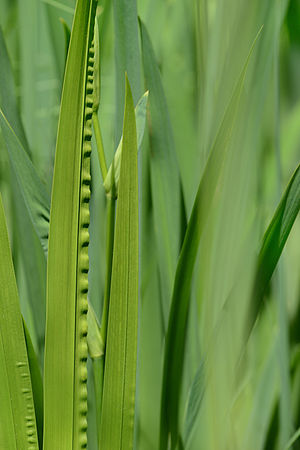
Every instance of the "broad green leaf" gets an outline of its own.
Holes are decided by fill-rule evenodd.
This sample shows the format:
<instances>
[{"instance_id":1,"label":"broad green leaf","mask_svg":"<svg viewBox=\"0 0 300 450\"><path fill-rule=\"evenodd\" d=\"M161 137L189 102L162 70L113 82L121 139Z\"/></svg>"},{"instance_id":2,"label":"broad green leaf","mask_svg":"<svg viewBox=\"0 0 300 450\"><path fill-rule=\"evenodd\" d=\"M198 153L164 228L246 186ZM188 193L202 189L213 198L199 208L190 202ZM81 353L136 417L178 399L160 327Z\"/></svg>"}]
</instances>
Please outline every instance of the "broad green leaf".
<instances>
[{"instance_id":1,"label":"broad green leaf","mask_svg":"<svg viewBox=\"0 0 300 450\"><path fill-rule=\"evenodd\" d=\"M138 302L138 192L137 169L137 145L136 128L133 99L128 81L126 77L126 91L123 136L123 146L121 158L119 193L117 205L112 273L111 292L109 310L108 332L106 346L104 382L102 412L100 434L100 450L120 449L125 450L133 448L133 436L135 405L137 344Z\"/></svg>"},{"instance_id":2,"label":"broad green leaf","mask_svg":"<svg viewBox=\"0 0 300 450\"><path fill-rule=\"evenodd\" d=\"M87 393L86 383L87 379L87 318L88 264L90 176L91 131L94 49L92 44L96 1L77 0L66 66L59 121L52 192L48 263L46 332L44 381L44 450L49 450L54 448L68 450L85 447L87 443L86 429Z\"/></svg>"},{"instance_id":3,"label":"broad green leaf","mask_svg":"<svg viewBox=\"0 0 300 450\"><path fill-rule=\"evenodd\" d=\"M38 450L38 443L34 405L25 339L13 266L1 197L0 198L0 246L1 250L0 267L0 311L0 379L1 383L0 396L0 447L9 450L29 449Z\"/></svg>"},{"instance_id":4,"label":"broad green leaf","mask_svg":"<svg viewBox=\"0 0 300 450\"><path fill-rule=\"evenodd\" d=\"M252 299L250 306L248 328L247 332L250 333L259 312L262 306L262 302L265 293L270 281L292 227L300 209L300 165L298 165L286 189L270 223L264 235L262 245L259 253L252 295Z\"/></svg>"},{"instance_id":5,"label":"broad green leaf","mask_svg":"<svg viewBox=\"0 0 300 450\"><path fill-rule=\"evenodd\" d=\"M201 179L180 255L176 271L173 293L166 340L161 407L160 450L166 450L170 433L173 449L177 444L179 429L179 406L184 360L184 354L191 289L194 268L200 240L207 218L213 205L219 179L226 157L233 129L250 56L259 34L258 34L252 46L227 108L222 122L210 152L204 172Z\"/></svg>"},{"instance_id":6,"label":"broad green leaf","mask_svg":"<svg viewBox=\"0 0 300 450\"><path fill-rule=\"evenodd\" d=\"M143 64L146 88L149 89L149 107L150 111L149 122L150 160L151 188L158 260L163 301L163 318L166 328L174 278L181 242L181 222L182 212L180 179L176 157L175 147L167 105L159 71L150 39L144 24L140 20Z\"/></svg>"},{"instance_id":7,"label":"broad green leaf","mask_svg":"<svg viewBox=\"0 0 300 450\"><path fill-rule=\"evenodd\" d=\"M122 136L115 153L114 160L110 166L103 184L107 194L111 195L112 185L114 184L116 191L118 191L118 187L120 174L120 163L121 159L122 145L123 138ZM138 152L141 146L143 140L145 125L146 117L146 113L148 98L148 90L140 99L135 109L136 126L137 134L137 144ZM112 182L113 178L112 169L112 164L114 164L114 183Z\"/></svg>"}]
</instances>

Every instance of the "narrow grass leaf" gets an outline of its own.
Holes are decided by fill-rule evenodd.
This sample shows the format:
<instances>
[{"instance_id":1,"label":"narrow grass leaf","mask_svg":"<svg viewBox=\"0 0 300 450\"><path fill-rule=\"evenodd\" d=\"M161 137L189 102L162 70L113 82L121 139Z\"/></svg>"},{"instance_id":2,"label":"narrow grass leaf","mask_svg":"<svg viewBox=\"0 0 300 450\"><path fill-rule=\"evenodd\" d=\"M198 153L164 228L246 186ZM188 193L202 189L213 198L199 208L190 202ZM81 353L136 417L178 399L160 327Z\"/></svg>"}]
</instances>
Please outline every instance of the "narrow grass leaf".
<instances>
[{"instance_id":1,"label":"narrow grass leaf","mask_svg":"<svg viewBox=\"0 0 300 450\"><path fill-rule=\"evenodd\" d=\"M179 429L179 407L184 359L184 353L189 307L193 272L201 236L208 216L213 204L218 182L226 157L234 125L249 59L258 36L257 36L252 46L227 108L222 122L210 152L204 172L201 179L183 244L176 271L173 293L166 340L161 407L160 450L166 450L170 434L173 449L177 444Z\"/></svg>"},{"instance_id":2,"label":"narrow grass leaf","mask_svg":"<svg viewBox=\"0 0 300 450\"><path fill-rule=\"evenodd\" d=\"M87 390L86 386L87 376L87 316L88 266L90 175L91 132L94 50L92 41L93 37L96 1L77 0L66 66L62 97L56 151L52 195L49 243L47 293L46 337L45 354L44 387L44 450L49 450L54 448L68 450L75 448L85 448L87 444L87 423L86 419L87 407Z\"/></svg>"},{"instance_id":3,"label":"narrow grass leaf","mask_svg":"<svg viewBox=\"0 0 300 450\"><path fill-rule=\"evenodd\" d=\"M0 398L1 402L0 415L0 447L9 450L16 450L30 448L38 450L38 441L34 405L25 339L13 266L1 197L0 198L0 246L1 250L0 267L0 337L0 379L1 383Z\"/></svg>"},{"instance_id":4,"label":"narrow grass leaf","mask_svg":"<svg viewBox=\"0 0 300 450\"><path fill-rule=\"evenodd\" d=\"M103 399L100 435L100 446L101 450L121 449L126 450L133 448L133 435L135 404L136 376L137 343L138 301L138 193L137 170L137 145L136 128L133 99L128 81L126 77L126 92L123 137L123 146L121 158L119 193L117 205L110 303L108 329L106 348Z\"/></svg>"}]
</instances>

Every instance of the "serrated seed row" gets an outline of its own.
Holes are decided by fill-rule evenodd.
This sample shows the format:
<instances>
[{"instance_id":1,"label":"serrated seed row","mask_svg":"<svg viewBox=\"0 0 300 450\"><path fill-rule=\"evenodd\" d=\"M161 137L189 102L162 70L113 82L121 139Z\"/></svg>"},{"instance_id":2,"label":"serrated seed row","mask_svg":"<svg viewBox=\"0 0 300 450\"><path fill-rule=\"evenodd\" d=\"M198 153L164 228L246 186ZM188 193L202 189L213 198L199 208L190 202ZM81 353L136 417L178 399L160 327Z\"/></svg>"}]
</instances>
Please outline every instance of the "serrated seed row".
<instances>
[{"instance_id":1,"label":"serrated seed row","mask_svg":"<svg viewBox=\"0 0 300 450\"><path fill-rule=\"evenodd\" d=\"M79 433L79 448L84 449L87 445L87 421L86 417L87 413L87 358L88 354L87 341L87 335L88 329L87 320L88 302L87 298L88 292L88 280L89 258L88 254L89 234L88 230L90 217L89 204L91 194L90 187L91 183L90 166L90 157L92 148L91 144L92 132L92 120L93 91L94 53L93 40L89 50L87 72L86 94L84 116L83 140L82 149L81 186L80 195L80 212L79 229L78 252L78 267L77 271L78 275L78 287L77 328L77 335L79 339L79 345L77 345L77 367L78 399L77 421Z\"/></svg>"}]
</instances>

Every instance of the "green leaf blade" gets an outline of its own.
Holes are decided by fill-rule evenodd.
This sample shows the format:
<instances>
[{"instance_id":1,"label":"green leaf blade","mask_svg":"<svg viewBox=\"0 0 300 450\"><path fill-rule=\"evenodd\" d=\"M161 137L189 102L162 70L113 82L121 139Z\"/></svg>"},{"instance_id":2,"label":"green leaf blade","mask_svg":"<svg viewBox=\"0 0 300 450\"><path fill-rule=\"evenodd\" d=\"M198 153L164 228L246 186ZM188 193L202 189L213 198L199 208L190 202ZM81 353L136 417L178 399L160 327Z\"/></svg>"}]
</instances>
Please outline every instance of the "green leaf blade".
<instances>
[{"instance_id":1,"label":"green leaf blade","mask_svg":"<svg viewBox=\"0 0 300 450\"><path fill-rule=\"evenodd\" d=\"M27 449L38 450L38 441L34 405L25 339L14 273L1 197L0 198L0 239L1 247L0 270L0 284L1 288L0 303L1 310L0 319L0 370L1 390L0 397L1 401L0 418L0 447L9 450Z\"/></svg>"},{"instance_id":2,"label":"green leaf blade","mask_svg":"<svg viewBox=\"0 0 300 450\"><path fill-rule=\"evenodd\" d=\"M135 397L137 345L138 295L138 195L137 172L137 142L134 106L128 79L126 85L126 93L122 150L119 191L119 196L117 205L114 252L113 259L111 292L105 365L103 400L100 436L100 445L102 450L133 448L133 436Z\"/></svg>"},{"instance_id":3,"label":"green leaf blade","mask_svg":"<svg viewBox=\"0 0 300 450\"><path fill-rule=\"evenodd\" d=\"M96 2L92 0L86 1L78 0L76 7L65 73L56 150L50 222L47 290L46 344L45 348L44 429L44 450L58 448L69 450L86 446L87 442L87 422L86 418L87 408L87 316L88 266L90 174L92 92L93 84L90 80L93 76L93 50L92 46L93 30Z\"/></svg>"}]
</instances>

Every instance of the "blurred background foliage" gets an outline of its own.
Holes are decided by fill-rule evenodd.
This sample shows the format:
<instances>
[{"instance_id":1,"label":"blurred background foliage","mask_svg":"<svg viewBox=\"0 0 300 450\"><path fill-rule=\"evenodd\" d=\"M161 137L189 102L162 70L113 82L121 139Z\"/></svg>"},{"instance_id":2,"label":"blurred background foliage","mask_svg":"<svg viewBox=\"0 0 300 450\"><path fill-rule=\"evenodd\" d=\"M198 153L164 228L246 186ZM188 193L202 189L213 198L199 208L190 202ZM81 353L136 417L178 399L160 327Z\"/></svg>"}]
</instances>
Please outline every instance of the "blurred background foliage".
<instances>
[{"instance_id":1,"label":"blurred background foliage","mask_svg":"<svg viewBox=\"0 0 300 450\"><path fill-rule=\"evenodd\" d=\"M136 103L149 84L139 36L137 12L147 27L161 75L167 110L164 105L161 93L150 92L151 117L139 156L140 210L140 317L138 352L138 383L136 413L136 449L143 450L158 450L160 405L164 342L172 286L180 242L180 223L169 219L166 237L159 233L159 198L179 221L178 198L176 204L162 191L156 192L156 175L151 162L157 146L168 147L173 157L161 160L167 176L179 177L184 206L181 229L190 215L199 183L211 148L225 116L227 130L218 145L226 150L225 162L212 203L207 215L199 247L194 275L184 361L184 374L180 405L180 424L183 446L187 449L283 449L300 424L300 220L296 221L269 289L259 318L247 344L242 341L247 305L256 256L264 233L283 191L299 161L300 149L300 0L139 0L126 2L132 22L125 21L117 6L119 1L101 0L98 7L101 53L101 99L99 115L107 162L111 162L121 134L124 97L124 72L127 71ZM0 0L0 23L11 66L0 66L0 108L5 104L6 90L13 89L22 121L17 134L50 194L58 118L66 51L63 21L71 27L74 8L74 0ZM22 309L42 365L45 316L45 261L42 249L19 196L18 187L14 181L4 140L0 131L0 186L4 200ZM92 154L92 176L90 270L90 299L100 320L105 276L105 196L96 152ZM237 111L228 118L225 113L253 42L263 25L250 59ZM175 257L170 262L170 284L164 274L164 249L160 241L164 238L173 244ZM96 449L94 406L90 395L89 448ZM189 423L194 413L196 421L192 431ZM243 356L237 367L242 345ZM91 393L94 382L89 378ZM193 406L193 398L201 401Z\"/></svg>"}]
</instances>

